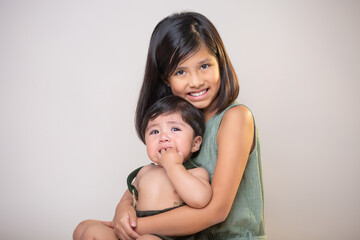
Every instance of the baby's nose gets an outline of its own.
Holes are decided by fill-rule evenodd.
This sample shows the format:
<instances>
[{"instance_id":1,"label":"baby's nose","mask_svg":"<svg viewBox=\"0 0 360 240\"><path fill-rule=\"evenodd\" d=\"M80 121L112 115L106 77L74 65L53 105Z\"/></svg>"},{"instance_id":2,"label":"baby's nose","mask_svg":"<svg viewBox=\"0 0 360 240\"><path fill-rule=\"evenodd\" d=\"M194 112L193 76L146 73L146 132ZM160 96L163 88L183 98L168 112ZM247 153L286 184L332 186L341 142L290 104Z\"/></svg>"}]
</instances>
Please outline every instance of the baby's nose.
<instances>
[{"instance_id":1,"label":"baby's nose","mask_svg":"<svg viewBox=\"0 0 360 240\"><path fill-rule=\"evenodd\" d=\"M164 133L162 133L160 137L160 141L163 142L169 141L169 137L168 134Z\"/></svg>"}]
</instances>

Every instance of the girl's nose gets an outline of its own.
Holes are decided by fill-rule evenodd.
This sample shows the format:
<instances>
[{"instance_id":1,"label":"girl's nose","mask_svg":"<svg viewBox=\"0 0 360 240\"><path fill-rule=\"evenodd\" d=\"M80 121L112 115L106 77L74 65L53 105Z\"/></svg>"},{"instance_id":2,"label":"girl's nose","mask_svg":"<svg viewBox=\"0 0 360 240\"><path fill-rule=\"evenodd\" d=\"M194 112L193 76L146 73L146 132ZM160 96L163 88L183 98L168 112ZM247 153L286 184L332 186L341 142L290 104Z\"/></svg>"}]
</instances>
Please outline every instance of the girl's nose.
<instances>
[{"instance_id":1,"label":"girl's nose","mask_svg":"<svg viewBox=\"0 0 360 240\"><path fill-rule=\"evenodd\" d=\"M201 76L197 73L193 74L190 78L190 81L189 85L192 87L196 88L200 87L203 83L203 80Z\"/></svg>"}]
</instances>

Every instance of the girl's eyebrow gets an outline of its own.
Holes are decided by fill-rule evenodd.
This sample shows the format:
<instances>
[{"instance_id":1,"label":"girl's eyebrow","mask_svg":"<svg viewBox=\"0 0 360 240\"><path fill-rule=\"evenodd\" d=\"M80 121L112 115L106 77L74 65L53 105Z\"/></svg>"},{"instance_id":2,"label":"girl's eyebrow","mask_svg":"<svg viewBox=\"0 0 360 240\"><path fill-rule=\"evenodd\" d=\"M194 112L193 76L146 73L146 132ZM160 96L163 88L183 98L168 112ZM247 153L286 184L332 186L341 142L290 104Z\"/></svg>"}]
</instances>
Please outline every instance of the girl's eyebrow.
<instances>
[{"instance_id":1,"label":"girl's eyebrow","mask_svg":"<svg viewBox=\"0 0 360 240\"><path fill-rule=\"evenodd\" d=\"M207 58L205 58L198 62L198 65L201 65L206 63L211 62L211 59ZM181 63L176 67L175 71L182 69L186 69L189 67L185 66L184 67Z\"/></svg>"},{"instance_id":2,"label":"girl's eyebrow","mask_svg":"<svg viewBox=\"0 0 360 240\"><path fill-rule=\"evenodd\" d=\"M211 62L211 59L207 58L203 59L203 60L199 62L199 65L205 64L206 63Z\"/></svg>"}]
</instances>

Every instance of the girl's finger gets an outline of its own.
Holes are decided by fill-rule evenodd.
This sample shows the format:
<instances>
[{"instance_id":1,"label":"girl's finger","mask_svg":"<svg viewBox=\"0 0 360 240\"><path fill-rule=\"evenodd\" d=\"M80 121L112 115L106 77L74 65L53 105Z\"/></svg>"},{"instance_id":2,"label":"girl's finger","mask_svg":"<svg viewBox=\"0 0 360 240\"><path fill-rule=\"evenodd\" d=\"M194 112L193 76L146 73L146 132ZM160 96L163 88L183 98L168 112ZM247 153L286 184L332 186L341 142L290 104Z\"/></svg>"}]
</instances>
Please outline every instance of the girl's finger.
<instances>
[{"instance_id":1,"label":"girl's finger","mask_svg":"<svg viewBox=\"0 0 360 240\"><path fill-rule=\"evenodd\" d=\"M128 223L123 229L125 232L126 236L130 237L131 240L132 238L135 239L141 236L133 230L135 229L133 229Z\"/></svg>"},{"instance_id":2,"label":"girl's finger","mask_svg":"<svg viewBox=\"0 0 360 240\"><path fill-rule=\"evenodd\" d=\"M116 235L120 238L118 239L125 240L132 240L137 238L138 237L133 237L128 235L124 230L125 229L120 229L118 234Z\"/></svg>"},{"instance_id":3,"label":"girl's finger","mask_svg":"<svg viewBox=\"0 0 360 240\"><path fill-rule=\"evenodd\" d=\"M120 239L129 240L138 238L140 235L134 231L134 230L131 225L132 224L134 224L131 222L135 222L135 226L137 221L136 214L133 216L130 214L128 214L127 218L126 218L119 222L119 225L115 226L114 230L116 234Z\"/></svg>"},{"instance_id":4,"label":"girl's finger","mask_svg":"<svg viewBox=\"0 0 360 240\"><path fill-rule=\"evenodd\" d=\"M134 212L130 212L128 213L129 217L129 222L132 228L135 228L137 225L137 218L135 210Z\"/></svg>"}]
</instances>

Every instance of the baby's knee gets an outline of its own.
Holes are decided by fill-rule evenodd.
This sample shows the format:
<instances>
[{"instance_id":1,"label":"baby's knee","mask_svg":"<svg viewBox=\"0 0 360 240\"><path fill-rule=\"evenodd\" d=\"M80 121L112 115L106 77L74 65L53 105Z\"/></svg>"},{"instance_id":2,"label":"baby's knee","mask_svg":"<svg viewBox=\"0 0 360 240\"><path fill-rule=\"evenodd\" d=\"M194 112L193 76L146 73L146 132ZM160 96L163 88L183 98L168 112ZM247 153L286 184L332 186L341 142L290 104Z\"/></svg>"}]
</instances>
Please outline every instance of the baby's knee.
<instances>
[{"instance_id":1,"label":"baby's knee","mask_svg":"<svg viewBox=\"0 0 360 240\"><path fill-rule=\"evenodd\" d=\"M154 235L143 235L138 238L136 239L139 240L162 240L160 238Z\"/></svg>"},{"instance_id":2,"label":"baby's knee","mask_svg":"<svg viewBox=\"0 0 360 240\"><path fill-rule=\"evenodd\" d=\"M76 240L81 240L82 238L82 236L84 232L89 226L95 222L97 222L94 220L85 220L81 222L80 222L75 229L73 233L73 239Z\"/></svg>"},{"instance_id":3,"label":"baby's knee","mask_svg":"<svg viewBox=\"0 0 360 240\"><path fill-rule=\"evenodd\" d=\"M115 233L113 229L104 225L100 222L98 221L94 221L96 222L90 222L90 224L88 224L82 233L81 238L81 240L118 240L118 238Z\"/></svg>"}]
</instances>

